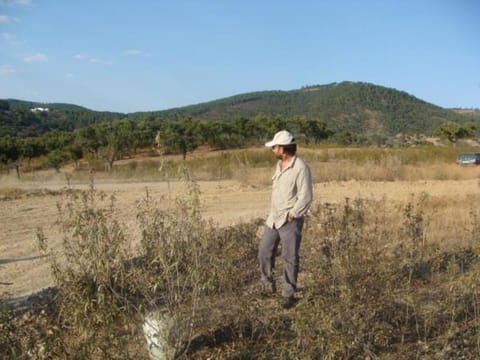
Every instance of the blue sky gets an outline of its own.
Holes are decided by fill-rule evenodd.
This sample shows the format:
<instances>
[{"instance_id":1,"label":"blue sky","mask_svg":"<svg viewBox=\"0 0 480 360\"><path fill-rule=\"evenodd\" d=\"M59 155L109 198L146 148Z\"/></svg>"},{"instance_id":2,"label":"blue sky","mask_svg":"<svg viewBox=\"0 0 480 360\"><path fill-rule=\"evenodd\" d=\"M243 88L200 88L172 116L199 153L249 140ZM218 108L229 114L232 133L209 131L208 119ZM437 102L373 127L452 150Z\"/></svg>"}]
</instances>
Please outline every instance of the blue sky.
<instances>
[{"instance_id":1,"label":"blue sky","mask_svg":"<svg viewBox=\"0 0 480 360\"><path fill-rule=\"evenodd\" d=\"M138 1L106 0L0 0L0 98L13 98L43 102L60 102L77 104L91 109L126 112L160 110L203 102L247 92L267 90L292 90L308 85L345 81L363 81L402 90L424 100L443 107L480 108L480 0L364 0L308 1L256 0Z\"/></svg>"}]
</instances>

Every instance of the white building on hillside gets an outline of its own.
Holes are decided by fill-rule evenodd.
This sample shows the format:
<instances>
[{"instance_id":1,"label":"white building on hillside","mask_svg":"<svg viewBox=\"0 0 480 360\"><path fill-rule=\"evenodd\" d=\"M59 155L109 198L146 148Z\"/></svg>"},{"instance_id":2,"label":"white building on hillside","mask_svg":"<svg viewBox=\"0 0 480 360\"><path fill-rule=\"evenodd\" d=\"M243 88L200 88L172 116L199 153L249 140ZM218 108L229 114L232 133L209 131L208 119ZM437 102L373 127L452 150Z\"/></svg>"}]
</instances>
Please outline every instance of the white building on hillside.
<instances>
[{"instance_id":1,"label":"white building on hillside","mask_svg":"<svg viewBox=\"0 0 480 360\"><path fill-rule=\"evenodd\" d=\"M48 112L49 110L49 108L35 107L37 108L33 108L29 110L32 112Z\"/></svg>"}]
</instances>

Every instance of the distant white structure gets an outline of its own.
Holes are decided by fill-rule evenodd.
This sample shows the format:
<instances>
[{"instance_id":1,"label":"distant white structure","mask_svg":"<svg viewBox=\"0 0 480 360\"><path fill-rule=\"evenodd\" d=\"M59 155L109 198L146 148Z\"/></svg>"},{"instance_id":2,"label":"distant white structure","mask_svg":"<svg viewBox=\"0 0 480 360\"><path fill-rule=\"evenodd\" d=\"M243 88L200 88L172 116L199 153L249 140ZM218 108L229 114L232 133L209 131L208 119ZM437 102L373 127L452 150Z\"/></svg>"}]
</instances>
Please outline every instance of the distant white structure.
<instances>
[{"instance_id":1,"label":"distant white structure","mask_svg":"<svg viewBox=\"0 0 480 360\"><path fill-rule=\"evenodd\" d=\"M35 107L37 108L34 108L30 109L30 111L35 113L36 112L48 112L49 110L49 108Z\"/></svg>"}]
</instances>

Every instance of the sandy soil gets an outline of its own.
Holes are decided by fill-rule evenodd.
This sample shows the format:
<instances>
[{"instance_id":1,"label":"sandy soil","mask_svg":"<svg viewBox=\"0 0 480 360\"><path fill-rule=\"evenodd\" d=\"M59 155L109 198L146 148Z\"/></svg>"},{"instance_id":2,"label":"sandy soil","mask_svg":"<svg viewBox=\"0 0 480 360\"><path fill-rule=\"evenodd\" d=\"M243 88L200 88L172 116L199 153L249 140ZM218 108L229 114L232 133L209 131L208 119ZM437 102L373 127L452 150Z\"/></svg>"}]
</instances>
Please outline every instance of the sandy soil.
<instances>
[{"instance_id":1,"label":"sandy soil","mask_svg":"<svg viewBox=\"0 0 480 360\"><path fill-rule=\"evenodd\" d=\"M43 228L44 233L53 244L59 244L61 240L59 231L55 224L57 213L56 205L61 196L45 195L28 197L24 196L18 199L0 201L0 294L7 293L13 297L20 297L52 285L49 266L46 258L40 255L37 249L36 232L39 227ZM358 197L379 199L385 197L390 200L407 200L412 194L416 195L425 192L431 197L440 197L444 199L455 199L473 194L478 195L480 191L478 179L466 180L399 182L361 182L357 181L322 183L315 184L315 201L330 202L342 201L345 197L354 198ZM270 198L270 190L269 186L247 187L236 181L199 182L204 215L221 225L229 225L254 218L265 217L268 210ZM183 185L179 183L153 182L104 182L96 182L96 187L108 193L115 193L121 219L134 239L136 226L135 218L137 202L144 196L146 188L152 196L157 197L167 194L174 194L184 191ZM0 181L0 190L13 187L28 190L37 190L42 189L59 190L65 186L65 181L35 182L20 182L10 179L6 181L3 177ZM87 189L88 183L71 185L76 189Z\"/></svg>"}]
</instances>

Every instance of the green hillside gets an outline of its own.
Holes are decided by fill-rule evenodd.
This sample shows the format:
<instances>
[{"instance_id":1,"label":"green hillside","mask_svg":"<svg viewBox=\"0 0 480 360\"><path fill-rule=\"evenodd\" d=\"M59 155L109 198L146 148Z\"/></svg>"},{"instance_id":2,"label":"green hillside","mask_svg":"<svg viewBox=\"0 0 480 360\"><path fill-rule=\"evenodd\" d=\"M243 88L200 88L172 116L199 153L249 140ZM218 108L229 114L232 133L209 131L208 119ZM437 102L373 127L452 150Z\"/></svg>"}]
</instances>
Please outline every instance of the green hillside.
<instances>
[{"instance_id":1,"label":"green hillside","mask_svg":"<svg viewBox=\"0 0 480 360\"><path fill-rule=\"evenodd\" d=\"M100 112L91 110L77 105L57 103L43 103L33 102L11 99L0 100L0 137L8 135L22 137L39 136L51 130L70 131L93 124L112 120L124 117L124 114L111 112ZM49 109L45 111L38 110L38 109Z\"/></svg>"},{"instance_id":2,"label":"green hillside","mask_svg":"<svg viewBox=\"0 0 480 360\"><path fill-rule=\"evenodd\" d=\"M33 108L48 108L52 110L71 111L93 111L87 108L77 105L61 103L43 103L27 101L14 99L8 99L4 101L6 101L10 104L10 109L15 110L29 110Z\"/></svg>"},{"instance_id":3,"label":"green hillside","mask_svg":"<svg viewBox=\"0 0 480 360\"><path fill-rule=\"evenodd\" d=\"M323 121L335 132L349 131L353 133L393 135L399 133L431 133L442 124L451 121L475 121L479 118L470 113L461 113L439 107L419 99L405 92L385 87L367 83L351 82L343 82L324 85L307 86L298 90L286 91L269 91L248 93L190 106L151 113L155 116L170 116L174 114L181 114L195 118L206 119L227 120L242 117L248 118L261 114L274 115L284 117L304 117Z\"/></svg>"},{"instance_id":4,"label":"green hillside","mask_svg":"<svg viewBox=\"0 0 480 360\"><path fill-rule=\"evenodd\" d=\"M69 131L89 125L128 117L133 120L146 119L165 120L181 116L201 120L229 121L264 116L272 116L288 119L301 118L322 121L335 133L348 132L352 134L371 135L375 134L388 136L400 133L415 133L432 134L440 125L450 122L480 121L478 111L466 111L445 109L426 102L403 91L367 83L353 82L343 82L324 85L307 86L300 89L288 91L267 91L247 93L194 105L153 112L139 112L127 114L95 111L76 105L51 103L47 104L9 99L0 101L0 137L7 135L24 137L40 135L50 130ZM48 111L31 112L31 108L48 108Z\"/></svg>"}]
</instances>

